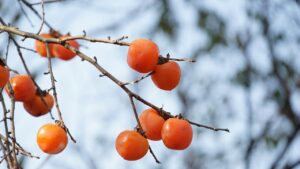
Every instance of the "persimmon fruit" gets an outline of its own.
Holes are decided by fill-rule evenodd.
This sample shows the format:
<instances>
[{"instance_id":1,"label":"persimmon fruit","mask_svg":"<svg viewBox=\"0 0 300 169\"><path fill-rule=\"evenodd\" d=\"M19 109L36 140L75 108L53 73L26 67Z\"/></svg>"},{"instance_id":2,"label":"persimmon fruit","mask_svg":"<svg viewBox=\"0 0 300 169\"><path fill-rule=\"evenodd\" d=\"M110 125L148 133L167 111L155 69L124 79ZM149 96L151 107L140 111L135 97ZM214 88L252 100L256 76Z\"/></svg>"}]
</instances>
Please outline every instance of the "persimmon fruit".
<instances>
[{"instance_id":1,"label":"persimmon fruit","mask_svg":"<svg viewBox=\"0 0 300 169\"><path fill-rule=\"evenodd\" d=\"M188 121L187 121L183 119L173 118L169 118L163 125L161 133L163 142L166 147L170 149L177 150L181 150L185 149L191 144L193 136L192 128Z\"/></svg>"},{"instance_id":2,"label":"persimmon fruit","mask_svg":"<svg viewBox=\"0 0 300 169\"><path fill-rule=\"evenodd\" d=\"M24 102L23 101L23 105L26 111L33 116L38 117L43 115L49 112L52 108L54 104L54 101L53 96L48 93L47 93L44 95L36 94L31 100Z\"/></svg>"},{"instance_id":3,"label":"persimmon fruit","mask_svg":"<svg viewBox=\"0 0 300 169\"><path fill-rule=\"evenodd\" d=\"M169 91L175 88L176 88L180 81L181 77L181 71L180 67L176 62L172 61L169 61L161 65L157 65L154 70L154 72L151 76L151 78L154 84L160 89Z\"/></svg>"},{"instance_id":4,"label":"persimmon fruit","mask_svg":"<svg viewBox=\"0 0 300 169\"><path fill-rule=\"evenodd\" d=\"M162 127L165 121L159 114L155 109L150 108L142 112L139 117L139 120L141 124L142 128L145 132L146 133L146 137L151 140L158 141L156 140L161 140L161 133Z\"/></svg>"},{"instance_id":5,"label":"persimmon fruit","mask_svg":"<svg viewBox=\"0 0 300 169\"><path fill-rule=\"evenodd\" d=\"M15 101L19 101L23 102L31 100L34 96L36 92L36 88L30 76L26 75L17 75L9 79L9 81L11 86L14 94ZM10 91L8 85L6 85L5 89L9 96L10 95Z\"/></svg>"},{"instance_id":6,"label":"persimmon fruit","mask_svg":"<svg viewBox=\"0 0 300 169\"><path fill-rule=\"evenodd\" d=\"M158 61L159 55L159 49L157 45L153 42L149 40L145 39L137 39L132 42L131 43L128 50L127 62L130 67L138 72L143 73L147 73L153 71L154 68Z\"/></svg>"},{"instance_id":7,"label":"persimmon fruit","mask_svg":"<svg viewBox=\"0 0 300 169\"><path fill-rule=\"evenodd\" d=\"M57 154L63 151L67 145L68 143L68 139L67 134L65 130L59 126L55 124L54 124L49 123L44 125L38 130L37 137L37 143L40 149L44 152L50 154Z\"/></svg>"},{"instance_id":8,"label":"persimmon fruit","mask_svg":"<svg viewBox=\"0 0 300 169\"><path fill-rule=\"evenodd\" d=\"M38 40L36 40L35 43L35 49L37 53L43 57L47 57L46 43L45 45L45 43ZM50 57L54 57L53 54L53 48L54 44L49 43L48 45L50 54ZM46 38L54 38L51 34L45 33L39 35L43 37Z\"/></svg>"},{"instance_id":9,"label":"persimmon fruit","mask_svg":"<svg viewBox=\"0 0 300 169\"><path fill-rule=\"evenodd\" d=\"M10 74L9 76L9 70L6 66L2 65L0 65L0 88L3 88L7 83L9 79Z\"/></svg>"},{"instance_id":10,"label":"persimmon fruit","mask_svg":"<svg viewBox=\"0 0 300 169\"><path fill-rule=\"evenodd\" d=\"M121 132L116 139L115 143L115 147L120 156L126 160L127 160L131 161L140 159L145 156L148 150L149 146L147 139L137 132L135 131L126 130L126 131Z\"/></svg>"},{"instance_id":11,"label":"persimmon fruit","mask_svg":"<svg viewBox=\"0 0 300 169\"><path fill-rule=\"evenodd\" d=\"M64 60L69 60L73 59L76 55L76 53L75 53L70 50L59 44L55 44L53 47L53 55L58 58ZM68 44L77 49L79 49L80 46L76 40L69 40L65 42L69 43ZM70 36L64 35L66 36L62 36L59 38L66 38Z\"/></svg>"}]
</instances>

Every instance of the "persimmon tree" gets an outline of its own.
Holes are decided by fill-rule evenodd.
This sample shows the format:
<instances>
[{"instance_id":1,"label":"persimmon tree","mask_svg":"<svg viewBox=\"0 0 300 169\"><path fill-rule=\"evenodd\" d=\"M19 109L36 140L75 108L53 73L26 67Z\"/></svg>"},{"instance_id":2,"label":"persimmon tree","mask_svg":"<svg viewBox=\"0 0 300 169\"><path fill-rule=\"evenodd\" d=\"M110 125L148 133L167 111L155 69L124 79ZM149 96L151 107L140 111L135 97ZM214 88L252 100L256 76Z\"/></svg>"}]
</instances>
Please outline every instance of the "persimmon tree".
<instances>
[{"instance_id":1,"label":"persimmon tree","mask_svg":"<svg viewBox=\"0 0 300 169\"><path fill-rule=\"evenodd\" d=\"M16 48L17 52L22 64L26 71L26 74L18 74L18 67L12 67L7 60L11 56L7 53L1 57L0 67L1 101L3 113L3 118L1 121L4 126L4 132L0 134L1 138L0 144L2 152L1 163L6 162L7 168L20 168L18 160L21 155L27 158L39 158L38 156L23 148L18 142L15 128L18 124L14 120L16 115L15 104L23 104L26 111L35 117L38 117L49 113L53 120L42 126L37 132L37 138L36 143L44 153L53 154L59 153L67 147L69 138L75 144L77 139L72 134L64 120L59 101L58 96L54 71L52 60L56 59L60 62L66 62L72 59L80 59L84 62L88 62L90 66L95 68L99 76L111 81L127 94L128 98L128 104L132 109L132 114L135 118L136 127L133 129L124 129L116 139L115 145L118 152L125 160L137 160L141 158L149 151L157 163L162 162L156 157L155 152L148 143L147 139L154 140L162 140L168 149L179 150L186 149L191 143L193 136L192 125L198 127L214 131L222 131L229 132L229 129L223 128L217 128L197 123L191 119L185 118L183 114L175 115L161 107L154 104L144 98L131 90L127 85L134 85L151 76L153 82L162 92L175 90L181 79L185 75L181 73L180 67L177 62L188 62L192 67L195 60L188 58L181 58L171 57L168 53L165 57L159 53L159 46L152 41L145 38L129 41L128 37L124 36L118 39L92 37L85 31L80 35L64 34L60 32L67 32L71 30L57 30L45 17L45 13L44 6L48 3L59 2L59 0L50 1L42 0L38 3L42 9L41 14L37 11L34 4L26 0L20 0L21 9L29 10L35 14L41 20L38 31L28 30L23 30L0 17L0 36L6 35L11 43L7 43L8 48L13 44ZM94 43L104 43L119 46L123 46L128 47L127 59L128 69L131 68L141 74L140 78L134 81L124 82L120 80L110 72L103 67L96 57L89 56L81 51L79 42ZM35 52L43 59L47 60L48 66L48 71L44 74L50 76L49 81L51 88L46 89L38 84L32 75L31 71L28 67L29 61L24 59L23 50ZM146 105L149 109L140 114L135 107L137 103ZM23 47L22 43L29 40L34 40L36 45L29 48ZM9 100L4 100L5 91L9 96ZM10 101L10 109L5 105ZM26 16L26 11L21 14Z\"/></svg>"}]
</instances>

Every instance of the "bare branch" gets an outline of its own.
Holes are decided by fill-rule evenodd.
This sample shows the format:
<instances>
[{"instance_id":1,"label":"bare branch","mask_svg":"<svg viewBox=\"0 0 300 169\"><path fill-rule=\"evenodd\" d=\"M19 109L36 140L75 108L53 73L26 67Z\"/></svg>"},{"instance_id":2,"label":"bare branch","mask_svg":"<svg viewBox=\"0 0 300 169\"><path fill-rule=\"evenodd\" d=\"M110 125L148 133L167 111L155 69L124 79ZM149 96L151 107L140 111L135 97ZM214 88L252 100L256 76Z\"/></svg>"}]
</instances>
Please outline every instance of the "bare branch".
<instances>
[{"instance_id":1,"label":"bare branch","mask_svg":"<svg viewBox=\"0 0 300 169\"><path fill-rule=\"evenodd\" d=\"M63 128L65 128L66 131L70 137L73 142L76 143L76 140L74 139L69 131L69 130L64 123L62 115L58 102L56 87L55 83L56 81L54 77L53 71L52 69L52 65L50 53L49 46L47 42L45 43L46 45L46 50L48 61L48 71L50 74L51 82L53 93L55 105L59 119L60 122Z\"/></svg>"},{"instance_id":2,"label":"bare branch","mask_svg":"<svg viewBox=\"0 0 300 169\"><path fill-rule=\"evenodd\" d=\"M277 156L271 166L271 169L273 169L277 168L277 166L284 156L286 152L292 144L292 143L295 139L300 129L300 126L298 126L298 127L294 129L294 130L288 138L286 143L284 147L281 151Z\"/></svg>"},{"instance_id":3,"label":"bare branch","mask_svg":"<svg viewBox=\"0 0 300 169\"><path fill-rule=\"evenodd\" d=\"M226 128L218 128L212 127L205 125L196 123L189 120L187 120L189 123L198 127L200 127L208 129L215 131L224 131L230 133L230 130Z\"/></svg>"},{"instance_id":4,"label":"bare branch","mask_svg":"<svg viewBox=\"0 0 300 169\"><path fill-rule=\"evenodd\" d=\"M31 26L33 26L33 23L26 12L22 4L21 0L17 0L20 8L26 19L27 19Z\"/></svg>"},{"instance_id":5,"label":"bare branch","mask_svg":"<svg viewBox=\"0 0 300 169\"><path fill-rule=\"evenodd\" d=\"M7 168L10 168L9 153L9 151L8 153L2 141L2 138L0 141L1 149L3 153L2 159L0 161L0 165L4 159L5 160L7 164Z\"/></svg>"},{"instance_id":6,"label":"bare branch","mask_svg":"<svg viewBox=\"0 0 300 169\"><path fill-rule=\"evenodd\" d=\"M126 82L121 85L128 85L135 84L143 80L144 79L145 79L153 74L153 72L151 72L149 73L144 76L143 76L136 80L130 82Z\"/></svg>"},{"instance_id":7,"label":"bare branch","mask_svg":"<svg viewBox=\"0 0 300 169\"><path fill-rule=\"evenodd\" d=\"M146 138L147 138L145 132L142 128L141 124L139 120L138 115L135 104L134 103L133 97L129 94L128 94L130 101L134 114L135 117L138 125L137 129L139 133L140 133ZM160 164L160 162L157 158L152 149L150 145L149 146L149 150L154 159L155 159L156 163Z\"/></svg>"},{"instance_id":8,"label":"bare branch","mask_svg":"<svg viewBox=\"0 0 300 169\"><path fill-rule=\"evenodd\" d=\"M3 116L4 120L4 127L7 140L9 137L9 131L8 127L7 116L8 112L5 104L2 92L1 90L0 97L0 98L2 106L4 117ZM9 152L11 151L10 148L9 142L7 141L6 140L5 145L6 151ZM7 157L9 162L9 166L10 166L14 165L12 163L12 156L11 158L10 153L6 153L10 156Z\"/></svg>"},{"instance_id":9,"label":"bare branch","mask_svg":"<svg viewBox=\"0 0 300 169\"><path fill-rule=\"evenodd\" d=\"M14 95L11 95L10 98L11 102L10 117L11 125L11 129L12 137L11 135L12 141L12 154L14 165L14 166L18 166L18 164L16 154L16 135L15 126L14 122L15 122L14 118L15 110L15 100ZM12 90L11 88L10 90Z\"/></svg>"},{"instance_id":10,"label":"bare branch","mask_svg":"<svg viewBox=\"0 0 300 169\"><path fill-rule=\"evenodd\" d=\"M44 9L45 11L44 6L44 0L41 0L42 15L42 20L41 18L42 21L39 29L37 33L38 34L40 34L41 31L45 22L45 13Z\"/></svg>"},{"instance_id":11,"label":"bare branch","mask_svg":"<svg viewBox=\"0 0 300 169\"><path fill-rule=\"evenodd\" d=\"M42 20L42 17L38 12L33 6L34 5L32 5L28 2L25 0L17 0L20 1L30 9L31 9L31 10L36 16ZM50 24L48 22L44 21L44 24L50 28L50 29L54 30Z\"/></svg>"},{"instance_id":12,"label":"bare branch","mask_svg":"<svg viewBox=\"0 0 300 169\"><path fill-rule=\"evenodd\" d=\"M45 0L44 3L45 4L47 4L59 2L74 1L72 0L46 0L48 1ZM35 3L31 3L30 5L34 6L35 5L39 5L43 2L37 2Z\"/></svg>"}]
</instances>

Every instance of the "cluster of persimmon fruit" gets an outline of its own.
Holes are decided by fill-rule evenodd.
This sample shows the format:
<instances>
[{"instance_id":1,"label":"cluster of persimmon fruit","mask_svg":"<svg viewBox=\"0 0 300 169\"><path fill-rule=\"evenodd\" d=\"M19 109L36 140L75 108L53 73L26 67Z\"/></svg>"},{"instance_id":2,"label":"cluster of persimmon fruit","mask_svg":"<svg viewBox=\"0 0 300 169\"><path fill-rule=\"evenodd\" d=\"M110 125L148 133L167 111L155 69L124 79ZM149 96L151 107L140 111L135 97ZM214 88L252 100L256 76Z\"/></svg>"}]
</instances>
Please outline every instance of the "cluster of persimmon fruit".
<instances>
[{"instance_id":1,"label":"cluster of persimmon fruit","mask_svg":"<svg viewBox=\"0 0 300 169\"><path fill-rule=\"evenodd\" d=\"M126 160L132 161L140 159L145 156L149 149L149 144L148 140L157 141L162 140L166 147L173 150L184 150L191 144L193 136L192 128L189 122L181 117L167 118L154 109L150 108L143 111L139 116L140 126L137 126L135 130L125 130L118 135L115 142L116 149L120 156ZM170 91L177 87L180 81L181 73L180 67L176 62L167 60L166 62L160 63L159 58L159 47L153 42L146 39L138 39L130 43L127 60L129 66L136 71L140 73L151 73L151 79L156 86L160 89Z\"/></svg>"},{"instance_id":2,"label":"cluster of persimmon fruit","mask_svg":"<svg viewBox=\"0 0 300 169\"><path fill-rule=\"evenodd\" d=\"M175 150L183 150L187 148L191 144L193 136L193 132L190 123L186 120L181 118L180 116L166 119L161 116L159 112L154 109L150 108L143 111L139 116L140 125L134 130L126 130L120 133L116 139L115 144L116 149L120 156L126 160L132 161L140 159L145 156L148 151L149 147L148 139L153 141L157 141L162 140L165 146L170 149ZM140 126L142 130L138 130Z\"/></svg>"},{"instance_id":3,"label":"cluster of persimmon fruit","mask_svg":"<svg viewBox=\"0 0 300 169\"><path fill-rule=\"evenodd\" d=\"M1 76L0 86L1 88L5 87L5 89L9 96L13 95L16 102L22 102L25 110L30 114L35 117L39 117L46 114L50 111L54 104L54 100L52 95L51 95L46 91L39 91L36 87L33 81L30 76L26 75L17 75L9 79L10 74L8 68L1 64L0 69L0 78ZM54 124L49 123L44 125L38 130L37 137L37 143L41 150L46 153L51 154L56 154L62 151L66 147L68 138L65 131L60 125Z\"/></svg>"},{"instance_id":4,"label":"cluster of persimmon fruit","mask_svg":"<svg viewBox=\"0 0 300 169\"><path fill-rule=\"evenodd\" d=\"M165 146L170 149L177 150L182 150L187 148L191 143L193 135L192 128L189 122L181 117L165 118L156 110L151 108L144 111L140 114L139 119L141 125L134 130L127 130L120 133L116 139L115 144L116 149L120 156L127 160L137 160L143 157L147 152L149 148L148 139L155 141L162 140ZM160 63L159 58L160 58L158 46L150 40L144 39L136 39L130 43L127 56L127 63L132 69L140 73L151 73L151 78L154 84L160 89L170 91L177 87L180 81L181 73L180 67L176 62L168 60ZM0 88L4 88L10 97L12 95L16 102L22 102L26 111L34 117L38 117L46 114L51 111L54 104L53 96L49 92L38 89L32 78L28 75L16 75L10 78L9 68L0 60ZM64 150L68 142L68 137L65 127L58 123L47 123L40 128L37 133L37 144L42 151L49 154L57 154ZM49 54L50 58L56 58L64 60L70 60L77 55L60 44L48 43ZM36 40L35 43L35 50L42 57L46 58L47 54L46 43ZM53 33L44 33L39 35L45 38L65 38L70 35L65 35L59 36ZM80 46L76 40L68 40L67 43L78 50Z\"/></svg>"},{"instance_id":5,"label":"cluster of persimmon fruit","mask_svg":"<svg viewBox=\"0 0 300 169\"><path fill-rule=\"evenodd\" d=\"M154 84L160 89L169 91L175 89L179 83L181 75L181 71L179 66L176 62L172 61L163 62L163 64L159 64L159 48L155 43L150 40L144 39L137 39L130 43L128 53L127 62L130 67L136 71L140 73L151 73L151 78Z\"/></svg>"},{"instance_id":6,"label":"cluster of persimmon fruit","mask_svg":"<svg viewBox=\"0 0 300 169\"><path fill-rule=\"evenodd\" d=\"M50 44L52 43L48 44L49 50L49 54L51 58L58 58L64 60L69 60L73 59L76 55L75 53L69 50L63 46L59 44ZM47 57L47 51L45 43L44 43L40 41L36 41L35 44L35 48L37 53L41 55L43 57ZM60 38L60 39L69 37L69 35L64 35L60 36L60 34L56 32L52 32L48 33L43 33L39 35L45 38ZM79 44L76 40L70 40L69 39L68 44L77 49L79 49L80 45Z\"/></svg>"},{"instance_id":7,"label":"cluster of persimmon fruit","mask_svg":"<svg viewBox=\"0 0 300 169\"><path fill-rule=\"evenodd\" d=\"M31 76L27 75L22 75L18 74L10 78L9 68L7 67L3 61L0 61L0 89L4 88L9 96L13 95L14 101L23 103L24 109L31 115L35 117L39 117L44 115L51 111L51 110L54 105L54 99L52 95L47 91L43 91L36 86ZM39 128L37 135L37 143L40 149L44 152L50 154L55 154L59 153L64 150L67 145L68 141L66 130L60 123L52 124L53 123L48 123ZM58 58L64 60L69 60L75 57L77 55L60 44L50 44L48 45L49 49L49 53L51 58ZM35 41L35 49L37 53L43 57L47 58L47 53L46 44L40 41ZM48 33L44 33L39 36L46 38L59 38L54 34ZM75 40L71 40L67 42L72 46L78 49L79 45ZM58 37L63 38L68 37L68 35Z\"/></svg>"}]
</instances>

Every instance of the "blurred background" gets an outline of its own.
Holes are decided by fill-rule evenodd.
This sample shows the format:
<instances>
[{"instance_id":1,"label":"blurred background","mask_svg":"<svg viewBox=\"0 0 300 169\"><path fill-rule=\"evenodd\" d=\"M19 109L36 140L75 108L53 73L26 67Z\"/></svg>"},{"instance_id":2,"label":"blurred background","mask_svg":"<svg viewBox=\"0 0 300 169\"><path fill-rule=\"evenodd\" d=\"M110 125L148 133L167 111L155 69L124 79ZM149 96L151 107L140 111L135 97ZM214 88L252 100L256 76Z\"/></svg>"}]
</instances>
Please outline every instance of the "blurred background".
<instances>
[{"instance_id":1,"label":"blurred background","mask_svg":"<svg viewBox=\"0 0 300 169\"><path fill-rule=\"evenodd\" d=\"M300 33L300 0L159 0L116 0L112 1L94 0L57 0L51 3L45 3L45 19L54 28L62 33L70 33L74 35L82 35L84 29L88 36L116 39L128 35L127 43L138 38L147 38L156 42L164 56L168 53L174 58L194 58L197 63L179 62L182 69L182 79L179 87L170 92L159 90L152 83L150 77L129 88L157 106L162 106L174 115L181 113L190 120L215 127L229 128L231 132L216 132L201 128L194 127L194 138L191 146L186 151L173 151L166 148L162 142L149 142L162 164L156 164L150 153L139 161L129 162L122 159L115 150L114 143L116 136L124 130L132 129L136 124L127 94L107 78L99 78L99 72L89 64L77 58L70 61L53 60L59 102L66 124L77 141L76 145L70 141L65 151L55 156L47 156L40 151L36 143L36 134L39 126L52 121L49 114L37 119L24 111L22 104L18 103L16 109L16 132L17 140L26 150L41 157L40 160L20 156L23 168L28 169L79 169L123 168L186 169L300 169L300 61L299 57ZM129 68L126 61L128 47L123 47L107 44L79 41L81 45L80 50L89 56L96 56L101 65L122 81L132 81L142 76ZM7 23L29 32L37 32L42 22L33 11L21 0L0 0L0 15ZM47 60L33 52L22 50L25 59L38 84L45 90L51 87L50 76L42 74L47 71ZM25 72L15 47L10 41L7 64L21 73ZM6 33L0 33L0 56L4 56L7 51L8 37ZM31 7L41 14L42 8L38 0L27 0ZM34 41L30 39L23 41L21 37L16 37L23 47L34 48ZM144 104L137 102L138 113L147 108ZM45 24L42 33L50 30ZM0 169L7 166L2 163ZM54 110L53 115L57 117Z\"/></svg>"}]
</instances>

